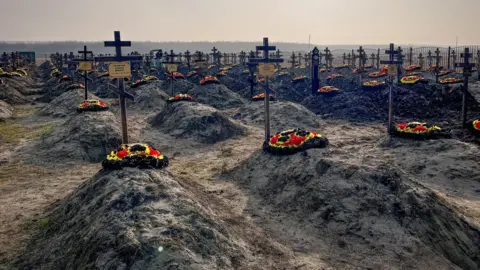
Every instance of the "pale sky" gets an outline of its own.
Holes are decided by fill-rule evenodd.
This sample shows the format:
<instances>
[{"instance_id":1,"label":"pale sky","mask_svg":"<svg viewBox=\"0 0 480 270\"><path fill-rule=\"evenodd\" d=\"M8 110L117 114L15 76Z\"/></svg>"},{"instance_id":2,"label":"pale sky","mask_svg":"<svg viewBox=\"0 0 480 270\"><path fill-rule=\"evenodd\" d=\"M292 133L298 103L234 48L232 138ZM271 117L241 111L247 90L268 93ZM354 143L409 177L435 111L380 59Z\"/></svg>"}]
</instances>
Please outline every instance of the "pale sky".
<instances>
[{"instance_id":1,"label":"pale sky","mask_svg":"<svg viewBox=\"0 0 480 270\"><path fill-rule=\"evenodd\" d=\"M480 45L480 0L334 0L145 0L0 0L0 41L62 41L66 40L89 41L113 40L113 31L120 30L123 39L134 41L261 41L264 36L268 36L272 42L278 41L307 43L311 33L311 44L384 44L391 43L410 44L455 45L456 35L459 39L459 45Z\"/></svg>"}]
</instances>

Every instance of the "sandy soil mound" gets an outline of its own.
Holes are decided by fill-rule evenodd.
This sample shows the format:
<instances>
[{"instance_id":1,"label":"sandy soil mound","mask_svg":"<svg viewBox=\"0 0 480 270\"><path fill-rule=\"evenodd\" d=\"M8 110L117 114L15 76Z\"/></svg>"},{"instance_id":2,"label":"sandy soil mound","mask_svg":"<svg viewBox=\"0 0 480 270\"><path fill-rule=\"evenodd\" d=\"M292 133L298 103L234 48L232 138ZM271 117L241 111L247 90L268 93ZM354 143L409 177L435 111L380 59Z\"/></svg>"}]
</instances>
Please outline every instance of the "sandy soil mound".
<instances>
[{"instance_id":1,"label":"sandy soil mound","mask_svg":"<svg viewBox=\"0 0 480 270\"><path fill-rule=\"evenodd\" d=\"M40 97L37 100L41 102L46 102L44 103L50 102L61 95L66 92L66 88L74 83L71 81L58 83L58 79L54 78L57 82L51 86L47 85L44 88L44 94Z\"/></svg>"},{"instance_id":2,"label":"sandy soil mound","mask_svg":"<svg viewBox=\"0 0 480 270\"><path fill-rule=\"evenodd\" d=\"M249 87L249 84L247 80L239 78L234 78L227 76L223 77L221 77L219 78L220 82L226 86L227 88L236 93L242 96L243 90L244 89ZM248 96L245 98L249 98Z\"/></svg>"},{"instance_id":3,"label":"sandy soil mound","mask_svg":"<svg viewBox=\"0 0 480 270\"><path fill-rule=\"evenodd\" d=\"M11 117L13 112L13 108L7 103L1 100L0 101L0 121L2 121L6 119Z\"/></svg>"},{"instance_id":4,"label":"sandy soil mound","mask_svg":"<svg viewBox=\"0 0 480 270\"><path fill-rule=\"evenodd\" d=\"M84 160L92 162L98 162L104 159L106 155L114 148L121 144L121 137L120 126L115 117L111 112L86 112L78 114L63 124L54 128L52 133L44 136L39 144L34 147L35 155L41 155L46 157L44 159L57 161L67 159L80 160Z\"/></svg>"},{"instance_id":5,"label":"sandy soil mound","mask_svg":"<svg viewBox=\"0 0 480 270\"><path fill-rule=\"evenodd\" d=\"M232 241L227 226L217 223L211 211L196 200L194 196L166 173L159 171L127 168L120 171L100 172L82 185L71 195L57 205L43 231L36 236L26 251L18 260L16 266L21 269L36 269L40 266L45 269L204 269L237 269L248 264L247 256L252 257L243 246Z\"/></svg>"},{"instance_id":6,"label":"sandy soil mound","mask_svg":"<svg viewBox=\"0 0 480 270\"><path fill-rule=\"evenodd\" d=\"M279 101L277 102L270 102L270 122L272 131L279 131L291 128L299 127L309 129L315 129L320 127L321 123L316 115L301 105L292 102L284 101ZM235 112L233 116L236 119L240 119L246 123L264 127L264 101L257 101L255 102L251 102L246 104Z\"/></svg>"},{"instance_id":7,"label":"sandy soil mound","mask_svg":"<svg viewBox=\"0 0 480 270\"><path fill-rule=\"evenodd\" d=\"M198 102L207 104L213 107L218 109L222 109L242 106L245 102L245 100L237 94L232 91L225 86L220 84L209 84L204 86L197 86L189 91L188 90L188 94L192 96L194 100Z\"/></svg>"},{"instance_id":8,"label":"sandy soil mound","mask_svg":"<svg viewBox=\"0 0 480 270\"><path fill-rule=\"evenodd\" d=\"M62 94L54 99L48 104L40 110L40 115L49 115L55 117L64 117L77 114L76 109L79 104L84 101L84 89L77 89L71 90ZM88 93L88 99L99 99L94 94Z\"/></svg>"},{"instance_id":9,"label":"sandy soil mound","mask_svg":"<svg viewBox=\"0 0 480 270\"><path fill-rule=\"evenodd\" d=\"M168 104L163 111L156 116L152 121L152 125L159 128L162 131L179 138L188 138L196 140L203 143L214 143L228 139L237 136L246 134L246 129L233 121L224 114L209 106L194 102L175 102L177 103Z\"/></svg>"},{"instance_id":10,"label":"sandy soil mound","mask_svg":"<svg viewBox=\"0 0 480 270\"><path fill-rule=\"evenodd\" d=\"M94 91L96 96L97 96L101 98L118 98L118 95L108 89L108 85L107 85L109 82L110 81L108 77L104 77L102 78L96 79L95 84L95 89ZM130 87L125 87L126 91L129 92L131 91L127 90Z\"/></svg>"},{"instance_id":11,"label":"sandy soil mound","mask_svg":"<svg viewBox=\"0 0 480 270\"><path fill-rule=\"evenodd\" d=\"M299 154L291 156L272 156L260 151L255 153L245 162L228 175L245 186L254 196L259 197L261 205L271 205L277 216L273 222L278 221L276 225L285 228L285 236L295 227L294 237L298 237L303 252L321 254L338 267L352 266L353 268L378 269L400 267L404 269L452 269L452 263L464 269L478 269L480 265L480 232L461 219L435 194L419 185L402 172L386 165L375 167L344 163L326 158L330 150L311 149L304 155Z\"/></svg>"}]
</instances>

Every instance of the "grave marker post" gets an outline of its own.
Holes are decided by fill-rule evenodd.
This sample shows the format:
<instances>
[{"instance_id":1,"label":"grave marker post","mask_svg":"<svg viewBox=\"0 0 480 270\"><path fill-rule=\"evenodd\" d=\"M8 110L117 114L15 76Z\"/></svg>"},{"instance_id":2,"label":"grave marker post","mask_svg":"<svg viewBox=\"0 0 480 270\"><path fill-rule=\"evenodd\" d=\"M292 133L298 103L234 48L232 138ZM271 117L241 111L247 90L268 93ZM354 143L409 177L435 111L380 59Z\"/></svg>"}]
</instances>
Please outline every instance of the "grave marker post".
<instances>
[{"instance_id":1,"label":"grave marker post","mask_svg":"<svg viewBox=\"0 0 480 270\"><path fill-rule=\"evenodd\" d=\"M298 61L298 65L301 66L302 56L303 55L299 52L297 57Z\"/></svg>"},{"instance_id":2,"label":"grave marker post","mask_svg":"<svg viewBox=\"0 0 480 270\"><path fill-rule=\"evenodd\" d=\"M477 70L478 80L480 80L480 49L477 49Z\"/></svg>"},{"instance_id":3,"label":"grave marker post","mask_svg":"<svg viewBox=\"0 0 480 270\"><path fill-rule=\"evenodd\" d=\"M312 52L311 62L312 70L312 95L315 95L319 88L319 70L320 60L319 62L320 57L319 56L320 52L318 48L316 47L315 47Z\"/></svg>"},{"instance_id":4,"label":"grave marker post","mask_svg":"<svg viewBox=\"0 0 480 270\"><path fill-rule=\"evenodd\" d=\"M291 71L293 75L294 77L295 75L295 67L297 62L296 61L296 56L295 52L292 52L292 55L291 55L289 63L291 63Z\"/></svg>"},{"instance_id":5,"label":"grave marker post","mask_svg":"<svg viewBox=\"0 0 480 270\"><path fill-rule=\"evenodd\" d=\"M428 69L430 72L433 64L433 58L431 50L429 50L427 56L428 65Z\"/></svg>"},{"instance_id":6,"label":"grave marker post","mask_svg":"<svg viewBox=\"0 0 480 270\"><path fill-rule=\"evenodd\" d=\"M182 62L178 61L175 61L175 57L177 57L177 54L174 53L173 50L170 50L170 55L169 53L168 58L169 60L164 63L167 65L167 73L168 71L170 76L171 82L171 86L172 98L174 95L174 83L175 79L174 76L174 72L176 72L178 67Z\"/></svg>"},{"instance_id":7,"label":"grave marker post","mask_svg":"<svg viewBox=\"0 0 480 270\"><path fill-rule=\"evenodd\" d=\"M328 47L326 47L325 51L324 49L325 54L324 54L326 63L326 67L328 70L329 66L329 57L330 51Z\"/></svg>"},{"instance_id":8,"label":"grave marker post","mask_svg":"<svg viewBox=\"0 0 480 270\"><path fill-rule=\"evenodd\" d=\"M424 63L425 65L424 60L424 58L422 53L419 53L418 60L419 60L419 64L421 67L423 71L424 68Z\"/></svg>"},{"instance_id":9,"label":"grave marker post","mask_svg":"<svg viewBox=\"0 0 480 270\"><path fill-rule=\"evenodd\" d=\"M239 55L239 60L241 65L244 66L245 66L246 62L246 53L243 51L241 51Z\"/></svg>"},{"instance_id":10,"label":"grave marker post","mask_svg":"<svg viewBox=\"0 0 480 270\"><path fill-rule=\"evenodd\" d=\"M112 70L126 75L131 76L130 65L129 61L141 60L144 58L141 56L122 56L122 47L131 47L131 41L122 41L120 37L120 31L114 31L114 41L105 41L104 44L105 47L115 47L115 56L98 57L94 60L98 61L111 62L116 62L116 64L110 64L109 71L112 77ZM126 97L134 101L134 96L131 94L125 91L124 78L116 75L118 83L118 90L117 94L119 95L121 112L122 136L122 141L124 144L128 144L128 129L127 125L126 102Z\"/></svg>"},{"instance_id":11,"label":"grave marker post","mask_svg":"<svg viewBox=\"0 0 480 270\"><path fill-rule=\"evenodd\" d=\"M351 65L352 57L351 53L349 53L346 58L348 66L349 65L350 66Z\"/></svg>"},{"instance_id":12,"label":"grave marker post","mask_svg":"<svg viewBox=\"0 0 480 270\"><path fill-rule=\"evenodd\" d=\"M397 48L398 54L396 54L396 58L398 63L397 66L397 82L400 83L401 78L402 74L403 66L402 66L404 62L404 55L402 53L403 51L401 47L400 46Z\"/></svg>"},{"instance_id":13,"label":"grave marker post","mask_svg":"<svg viewBox=\"0 0 480 270\"><path fill-rule=\"evenodd\" d=\"M304 54L303 60L304 58L305 65L307 69L310 69L311 65L311 52L307 52L309 53Z\"/></svg>"},{"instance_id":14,"label":"grave marker post","mask_svg":"<svg viewBox=\"0 0 480 270\"><path fill-rule=\"evenodd\" d=\"M408 59L409 65L413 65L413 49L411 46L409 49Z\"/></svg>"},{"instance_id":15,"label":"grave marker post","mask_svg":"<svg viewBox=\"0 0 480 270\"><path fill-rule=\"evenodd\" d=\"M370 58L371 60L371 66L374 67L375 66L375 62L376 58L375 53L372 53Z\"/></svg>"},{"instance_id":16,"label":"grave marker post","mask_svg":"<svg viewBox=\"0 0 480 270\"><path fill-rule=\"evenodd\" d=\"M187 50L184 54L186 61L189 73L191 70L191 55L189 51Z\"/></svg>"},{"instance_id":17,"label":"grave marker post","mask_svg":"<svg viewBox=\"0 0 480 270\"><path fill-rule=\"evenodd\" d=\"M434 70L435 75L436 79L436 83L439 83L439 74L440 70L439 66L440 64L440 60L442 57L440 55L440 51L438 47L435 52L436 66Z\"/></svg>"},{"instance_id":18,"label":"grave marker post","mask_svg":"<svg viewBox=\"0 0 480 270\"><path fill-rule=\"evenodd\" d=\"M347 57L345 52L342 57L342 62L344 65Z\"/></svg>"},{"instance_id":19,"label":"grave marker post","mask_svg":"<svg viewBox=\"0 0 480 270\"><path fill-rule=\"evenodd\" d=\"M380 49L377 49L377 53L376 62L377 60L376 64L377 62L376 67L378 69L380 69Z\"/></svg>"},{"instance_id":20,"label":"grave marker post","mask_svg":"<svg viewBox=\"0 0 480 270\"><path fill-rule=\"evenodd\" d=\"M270 67L271 73L264 73L263 76L265 76L265 85L266 83L265 92L265 97L264 101L265 111L265 144L268 145L270 138L270 120L269 109L270 95L269 82L268 77L273 76L273 70ZM256 50L262 50L264 53L264 57L260 58L250 59L251 63L263 64L262 66L266 66L270 65L274 66L273 63L279 63L283 62L283 59L269 59L269 51L277 50L275 46L270 46L266 36L263 40L263 46L256 46Z\"/></svg>"},{"instance_id":21,"label":"grave marker post","mask_svg":"<svg viewBox=\"0 0 480 270\"><path fill-rule=\"evenodd\" d=\"M451 48L449 45L448 49L447 60L447 69L450 69L451 63Z\"/></svg>"},{"instance_id":22,"label":"grave marker post","mask_svg":"<svg viewBox=\"0 0 480 270\"><path fill-rule=\"evenodd\" d=\"M453 49L451 54L452 54L451 58L452 56L452 61L454 69L455 71L455 65L457 61L457 56L455 50L454 51Z\"/></svg>"},{"instance_id":23,"label":"grave marker post","mask_svg":"<svg viewBox=\"0 0 480 270\"><path fill-rule=\"evenodd\" d=\"M237 54L236 53L232 53L230 57L231 57L232 63L232 65L236 65L237 63Z\"/></svg>"},{"instance_id":24,"label":"grave marker post","mask_svg":"<svg viewBox=\"0 0 480 270\"><path fill-rule=\"evenodd\" d=\"M361 45L357 51L359 54L359 58L358 56L359 62L358 70L360 77L360 84L363 78L364 66L364 64L365 52Z\"/></svg>"},{"instance_id":25,"label":"grave marker post","mask_svg":"<svg viewBox=\"0 0 480 270\"><path fill-rule=\"evenodd\" d=\"M472 55L470 52L468 47L465 47L464 52L459 56L464 59L463 63L457 63L456 62L455 67L462 67L463 69L464 83L463 87L462 108L462 122L463 126L466 126L467 120L467 104L468 82L469 84L468 79L472 74L472 68L474 67L474 63L470 63L470 58Z\"/></svg>"},{"instance_id":26,"label":"grave marker post","mask_svg":"<svg viewBox=\"0 0 480 270\"><path fill-rule=\"evenodd\" d=\"M279 49L277 49L275 53L275 54L276 59L280 59L284 56L283 55ZM276 67L279 71L280 69L280 63L276 63Z\"/></svg>"},{"instance_id":27,"label":"grave marker post","mask_svg":"<svg viewBox=\"0 0 480 270\"><path fill-rule=\"evenodd\" d=\"M384 52L389 55L389 60L385 61L381 61L381 64L387 64L389 67L388 76L389 74L389 91L388 124L388 131L390 135L393 131L393 84L395 75L399 75L395 69L398 67L394 65L399 65L403 64L403 61L395 61L394 59L395 55L399 54L400 52L395 50L393 45L395 44L391 43L389 49Z\"/></svg>"},{"instance_id":28,"label":"grave marker post","mask_svg":"<svg viewBox=\"0 0 480 270\"><path fill-rule=\"evenodd\" d=\"M88 59L86 55L94 53L93 52L87 50L87 46L84 46L84 47L83 51L78 51L78 53L83 55L83 59L76 59L74 60L80 62L79 69L79 71L83 70L83 74L85 91L84 99L87 100L88 98L88 73L92 68L92 59Z\"/></svg>"}]
</instances>

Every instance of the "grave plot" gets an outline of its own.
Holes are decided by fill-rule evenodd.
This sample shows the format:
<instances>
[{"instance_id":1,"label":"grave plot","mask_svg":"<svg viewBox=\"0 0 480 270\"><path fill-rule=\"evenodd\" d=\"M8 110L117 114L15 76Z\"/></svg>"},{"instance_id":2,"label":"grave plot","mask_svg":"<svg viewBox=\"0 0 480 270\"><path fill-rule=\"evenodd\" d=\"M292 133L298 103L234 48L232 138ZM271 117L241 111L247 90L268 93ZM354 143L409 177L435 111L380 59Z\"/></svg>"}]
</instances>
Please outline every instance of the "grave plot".
<instances>
[{"instance_id":1,"label":"grave plot","mask_svg":"<svg viewBox=\"0 0 480 270\"><path fill-rule=\"evenodd\" d=\"M65 92L59 96L53 99L53 100L40 110L40 115L58 117L65 117L75 115L77 114L76 108L84 101L84 90L80 88L77 88L70 91ZM88 99L100 99L94 95L89 93L88 95Z\"/></svg>"},{"instance_id":2,"label":"grave plot","mask_svg":"<svg viewBox=\"0 0 480 270\"><path fill-rule=\"evenodd\" d=\"M25 96L14 87L12 87L11 82L7 81L8 80L3 80L4 82L5 83L0 85L0 101L2 101L6 102L10 104L24 104L30 101L28 97Z\"/></svg>"},{"instance_id":3,"label":"grave plot","mask_svg":"<svg viewBox=\"0 0 480 270\"><path fill-rule=\"evenodd\" d=\"M194 266L200 269L234 269L251 264L255 259L254 251L238 243L227 226L222 222L218 222L217 218L208 207L191 192L178 183L169 173L156 170L143 170L131 168L114 171L101 171L79 187L56 206L49 218L49 222L32 240L27 249L17 261L16 266L21 269L34 268L39 265L49 269L87 269L91 268L110 269L189 269Z\"/></svg>"},{"instance_id":4,"label":"grave plot","mask_svg":"<svg viewBox=\"0 0 480 270\"><path fill-rule=\"evenodd\" d=\"M243 98L236 93L232 91L225 86L220 84L208 84L201 86L197 86L187 92L187 93L193 97L195 101L207 104L215 108L220 109L232 108L241 106L246 102Z\"/></svg>"},{"instance_id":5,"label":"grave plot","mask_svg":"<svg viewBox=\"0 0 480 270\"><path fill-rule=\"evenodd\" d=\"M80 85L72 81L65 81L59 82L57 78L57 83L50 86L46 86L44 89L44 93L41 97L37 98L37 101L44 102L50 102L64 93L68 91L72 91L76 89L83 89ZM77 88L71 86L77 85Z\"/></svg>"},{"instance_id":6,"label":"grave plot","mask_svg":"<svg viewBox=\"0 0 480 270\"><path fill-rule=\"evenodd\" d=\"M40 156L43 161L58 162L63 162L66 160L81 160L91 162L101 162L110 151L120 145L122 141L121 138L120 125L113 114L108 111L102 111L100 112L83 112L71 117L68 121L54 128L50 134L45 134L37 144L31 149L24 150L34 159L30 162L35 162Z\"/></svg>"},{"instance_id":7,"label":"grave plot","mask_svg":"<svg viewBox=\"0 0 480 270\"><path fill-rule=\"evenodd\" d=\"M170 135L175 138L190 139L203 143L214 143L238 136L242 136L246 134L246 128L237 123L221 112L210 106L194 102L174 102L168 104L151 122L152 126Z\"/></svg>"},{"instance_id":8,"label":"grave plot","mask_svg":"<svg viewBox=\"0 0 480 270\"><path fill-rule=\"evenodd\" d=\"M5 120L11 117L13 112L13 108L7 103L1 100L0 101L0 122Z\"/></svg>"},{"instance_id":9,"label":"grave plot","mask_svg":"<svg viewBox=\"0 0 480 270\"><path fill-rule=\"evenodd\" d=\"M270 229L271 235L292 242L306 253L324 254L334 269L342 269L353 262L358 266L371 269L398 266L414 269L450 269L453 264L464 269L474 269L478 266L480 236L480 232L461 218L435 193L419 184L407 174L387 163L372 166L359 163L347 163L334 158L329 158L332 154L329 149L310 149L305 155L273 156L262 151L255 152L240 165L223 176L241 185L252 198L250 209L254 215L267 216L258 220ZM411 153L420 151L416 147ZM407 160L402 155L397 157Z\"/></svg>"},{"instance_id":10,"label":"grave plot","mask_svg":"<svg viewBox=\"0 0 480 270\"><path fill-rule=\"evenodd\" d=\"M195 84L192 83L187 80L176 80L173 84L173 90L174 94L181 93L186 93L194 88L195 88ZM172 88L172 84L169 80L159 84L161 90L171 96Z\"/></svg>"},{"instance_id":11,"label":"grave plot","mask_svg":"<svg viewBox=\"0 0 480 270\"><path fill-rule=\"evenodd\" d=\"M316 115L301 105L292 102L284 101L270 102L270 121L272 128L275 132L298 127L309 129L316 129L321 127L321 122ZM264 124L264 102L250 102L241 107L233 114L233 118L241 120L250 125L263 126Z\"/></svg>"}]
</instances>

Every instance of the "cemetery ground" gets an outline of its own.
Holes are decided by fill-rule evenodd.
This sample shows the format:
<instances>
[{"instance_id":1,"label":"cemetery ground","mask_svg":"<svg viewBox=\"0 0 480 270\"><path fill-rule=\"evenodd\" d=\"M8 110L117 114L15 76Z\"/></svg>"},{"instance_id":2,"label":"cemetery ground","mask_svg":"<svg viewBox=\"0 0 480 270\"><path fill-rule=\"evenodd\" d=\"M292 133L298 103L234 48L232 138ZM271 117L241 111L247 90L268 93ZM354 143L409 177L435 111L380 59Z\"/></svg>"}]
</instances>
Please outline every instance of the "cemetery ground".
<instances>
[{"instance_id":1,"label":"cemetery ground","mask_svg":"<svg viewBox=\"0 0 480 270\"><path fill-rule=\"evenodd\" d=\"M155 266L161 269L478 269L480 261L480 176L478 146L473 139L446 138L416 141L386 136L385 124L372 113L372 119L356 119L343 107L344 117L333 117L328 110L315 115L308 102L275 101L270 104L272 132L298 127L319 131L329 138L329 147L285 156L271 155L260 150L263 140L263 102L250 102L222 85L202 86L179 83L179 91L191 94L202 102L165 103L171 89L167 83L154 82L131 91L138 97L148 97L127 103L130 142L147 142L169 157L170 165L162 170L143 170L132 168L111 172L104 172L98 158L113 148L108 144L120 137L118 99L102 98L110 106L111 112L89 112L93 117L68 112L61 106L70 106L69 101L82 96L82 91L60 91L48 101L32 101L46 94L33 90L21 95L27 101L11 104L14 113L0 124L0 268L36 269L40 264L47 268L115 268L147 269ZM38 72L29 85L16 78L25 88L46 90L48 83ZM109 138L102 138L84 122L94 122L96 129ZM351 113L358 109L359 104L352 104ZM227 95L230 102L218 99ZM87 145L101 145L92 150ZM66 100L59 95L70 95ZM206 124L198 119L209 119Z\"/></svg>"}]
</instances>

